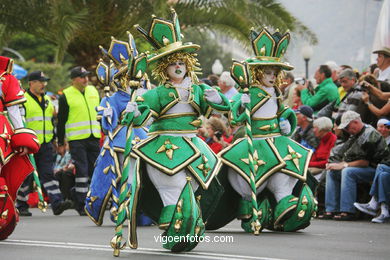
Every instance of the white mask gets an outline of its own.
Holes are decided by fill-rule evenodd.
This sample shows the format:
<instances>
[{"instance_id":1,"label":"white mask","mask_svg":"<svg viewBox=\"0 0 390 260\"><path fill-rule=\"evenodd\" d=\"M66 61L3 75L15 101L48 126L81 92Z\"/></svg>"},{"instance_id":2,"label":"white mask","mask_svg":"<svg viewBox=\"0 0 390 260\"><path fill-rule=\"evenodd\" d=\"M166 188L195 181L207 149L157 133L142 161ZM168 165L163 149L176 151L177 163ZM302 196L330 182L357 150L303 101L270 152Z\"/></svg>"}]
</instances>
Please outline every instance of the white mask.
<instances>
[{"instance_id":1,"label":"white mask","mask_svg":"<svg viewBox=\"0 0 390 260\"><path fill-rule=\"evenodd\" d=\"M167 73L170 79L183 79L187 72L186 66L184 62L180 60L179 61L169 64L167 69Z\"/></svg>"},{"instance_id":2,"label":"white mask","mask_svg":"<svg viewBox=\"0 0 390 260\"><path fill-rule=\"evenodd\" d=\"M277 75L277 71L275 69L267 68L265 69L264 70L262 82L266 87L273 87L275 83Z\"/></svg>"}]
</instances>

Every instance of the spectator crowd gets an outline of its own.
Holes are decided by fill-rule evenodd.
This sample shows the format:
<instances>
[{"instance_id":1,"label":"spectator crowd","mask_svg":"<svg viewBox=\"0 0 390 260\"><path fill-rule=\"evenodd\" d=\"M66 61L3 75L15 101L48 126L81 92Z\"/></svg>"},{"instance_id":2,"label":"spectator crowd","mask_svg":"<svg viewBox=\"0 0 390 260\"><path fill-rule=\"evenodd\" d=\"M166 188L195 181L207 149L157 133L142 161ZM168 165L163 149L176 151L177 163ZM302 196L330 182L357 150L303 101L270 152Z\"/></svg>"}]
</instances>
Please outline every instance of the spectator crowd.
<instances>
[{"instance_id":1,"label":"spectator crowd","mask_svg":"<svg viewBox=\"0 0 390 260\"><path fill-rule=\"evenodd\" d=\"M390 47L384 47L374 52L378 55L377 63L372 65L368 70L360 73L347 65L339 66L332 61L319 65L315 73L313 82L308 79L296 79L291 72L286 73L280 87L283 103L296 111L297 121L297 128L292 137L295 141L313 151L308 170L319 183L316 193L320 205L319 219L350 220L357 219L359 211L372 216L372 222L382 223L389 221L390 185ZM46 194L55 216L72 207L81 215L85 215L83 205L92 175L94 162L98 156L101 133L95 109L99 104L100 97L95 87L89 85L88 78L90 73L82 67L74 67L70 74L72 85L64 90L58 101L58 108L54 107L50 97L45 94L45 86L49 78L44 75L42 71L36 71L29 74L29 86L25 94L27 101L23 108L27 126L36 131L42 148L35 156L38 171ZM237 139L245 135L244 127L230 126L226 117L222 114L216 113L199 128L198 134L210 147L217 154ZM218 89L230 100L238 91L229 72L225 71L220 76L212 75L202 81ZM17 206L22 216L30 216L27 201L32 188L31 180L27 179L18 192Z\"/></svg>"}]
</instances>

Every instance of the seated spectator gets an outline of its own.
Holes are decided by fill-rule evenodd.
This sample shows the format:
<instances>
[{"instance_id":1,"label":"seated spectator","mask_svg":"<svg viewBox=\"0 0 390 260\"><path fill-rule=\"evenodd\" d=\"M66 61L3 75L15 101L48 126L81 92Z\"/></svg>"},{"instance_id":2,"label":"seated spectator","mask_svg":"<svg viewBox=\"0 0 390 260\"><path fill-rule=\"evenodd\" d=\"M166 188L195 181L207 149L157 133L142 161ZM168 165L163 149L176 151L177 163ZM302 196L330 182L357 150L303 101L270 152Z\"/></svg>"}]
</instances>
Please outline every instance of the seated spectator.
<instances>
[{"instance_id":1,"label":"seated spectator","mask_svg":"<svg viewBox=\"0 0 390 260\"><path fill-rule=\"evenodd\" d=\"M377 126L377 131L384 137L386 142L390 149L390 120L383 118L379 120L378 119Z\"/></svg>"},{"instance_id":2,"label":"seated spectator","mask_svg":"<svg viewBox=\"0 0 390 260\"><path fill-rule=\"evenodd\" d=\"M215 153L216 153L220 152L223 148L227 147L232 140L233 136L227 136L227 132L226 127L224 123L220 118L216 117L212 117L207 121L206 126L206 130L208 134L208 136L205 140L205 141Z\"/></svg>"},{"instance_id":3,"label":"seated spectator","mask_svg":"<svg viewBox=\"0 0 390 260\"><path fill-rule=\"evenodd\" d=\"M301 95L301 90L300 90L296 88L294 88L292 99L293 104L292 108L293 110L297 110L299 107L303 105L300 97Z\"/></svg>"},{"instance_id":4,"label":"seated spectator","mask_svg":"<svg viewBox=\"0 0 390 260\"><path fill-rule=\"evenodd\" d=\"M290 72L287 72L285 75L281 85L280 88L283 94L283 104L289 106L291 109L293 106L293 99L294 91L296 87L294 75Z\"/></svg>"},{"instance_id":5,"label":"seated spectator","mask_svg":"<svg viewBox=\"0 0 390 260\"><path fill-rule=\"evenodd\" d=\"M337 139L336 135L332 133L332 129L333 125L331 120L326 117L320 117L322 118L315 119L313 123L313 130L314 134L320 141L320 142L316 150L313 154L310 161L309 166L309 170L313 176L314 175L317 180L320 180L323 171L325 170L326 164L330 155L331 150L334 146Z\"/></svg>"},{"instance_id":6,"label":"seated spectator","mask_svg":"<svg viewBox=\"0 0 390 260\"><path fill-rule=\"evenodd\" d=\"M362 87L363 87L368 90L369 94L365 91L362 95L362 99L365 103L370 111L378 118L383 117L388 117L390 114L390 92L384 92L372 84L370 84L367 80L363 80L365 81L362 81ZM382 107L381 108L377 107L377 105L373 103L371 99L372 99L371 95L373 95L380 99L387 101L387 103Z\"/></svg>"},{"instance_id":7,"label":"seated spectator","mask_svg":"<svg viewBox=\"0 0 390 260\"><path fill-rule=\"evenodd\" d=\"M297 119L297 124L298 126L291 138L302 145L309 149L311 149L315 151L319 143L319 140L315 135L313 131L313 111L311 107L303 105L299 107L296 111Z\"/></svg>"},{"instance_id":8,"label":"seated spectator","mask_svg":"<svg viewBox=\"0 0 390 260\"><path fill-rule=\"evenodd\" d=\"M337 106L340 100L337 86L333 82L331 77L332 73L331 69L326 65L321 65L316 71L314 76L318 85L314 90L314 92L308 88L308 80L304 86L298 86L299 89L302 90L301 95L302 104L312 107L314 111L318 111L331 102L336 101Z\"/></svg>"},{"instance_id":9,"label":"seated spectator","mask_svg":"<svg viewBox=\"0 0 390 260\"><path fill-rule=\"evenodd\" d=\"M55 164L54 167L54 175L55 177L58 181L60 190L63 195L65 199L71 200L72 199L71 192L72 187L74 187L75 181L75 165L73 164L73 160L71 159L71 155L69 151L69 147L67 141L65 144L66 153L65 151L64 157L57 153Z\"/></svg>"},{"instance_id":10,"label":"seated spectator","mask_svg":"<svg viewBox=\"0 0 390 260\"><path fill-rule=\"evenodd\" d=\"M389 156L383 159L381 163L377 166L374 179L370 190L371 200L367 204L355 203L354 202L354 206L359 210L369 215L376 216L379 209L379 215L371 220L374 223L384 223L390 221L389 207L390 203L390 160Z\"/></svg>"},{"instance_id":11,"label":"seated spectator","mask_svg":"<svg viewBox=\"0 0 390 260\"><path fill-rule=\"evenodd\" d=\"M326 167L327 171L326 180L325 207L326 212L320 218L325 219L346 220L350 220L354 219L355 208L353 204L356 200L357 196L357 183L362 182L368 183L373 180L375 173L375 167L382 159L390 156L385 140L374 128L369 125L365 125L361 120L360 115L353 111L346 111L341 118L341 123L338 128L344 129L352 135L343 145L338 147L336 152L332 150L332 154ZM337 211L341 213L336 215Z\"/></svg>"}]
</instances>

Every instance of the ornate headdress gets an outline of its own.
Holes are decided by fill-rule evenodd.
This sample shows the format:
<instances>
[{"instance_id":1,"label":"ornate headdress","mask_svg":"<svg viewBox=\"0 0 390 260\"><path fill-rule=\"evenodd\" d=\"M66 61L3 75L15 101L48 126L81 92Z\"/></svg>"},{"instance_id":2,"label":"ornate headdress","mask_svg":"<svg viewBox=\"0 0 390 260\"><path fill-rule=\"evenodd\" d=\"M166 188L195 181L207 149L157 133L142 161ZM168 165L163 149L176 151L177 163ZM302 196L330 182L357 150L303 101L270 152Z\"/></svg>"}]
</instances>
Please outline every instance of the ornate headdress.
<instances>
[{"instance_id":1,"label":"ornate headdress","mask_svg":"<svg viewBox=\"0 0 390 260\"><path fill-rule=\"evenodd\" d=\"M256 56L252 58L249 58L242 62L234 61L231 67L231 76L240 86L244 86L244 90L257 80L256 75L252 75L257 66L269 66L278 67L284 70L291 70L295 67L286 62L282 62L281 60L287 49L290 39L290 35L288 31L284 35L280 34L278 30L272 35L265 27L258 34L252 27L250 35L253 49Z\"/></svg>"},{"instance_id":2,"label":"ornate headdress","mask_svg":"<svg viewBox=\"0 0 390 260\"><path fill-rule=\"evenodd\" d=\"M250 35L253 49L256 56L252 58L247 59L246 62L251 66L273 66L280 67L285 70L291 70L295 67L286 62L282 62L281 59L285 53L290 42L290 33L288 32L282 35L278 30L272 35L266 28L262 29L258 34L252 27Z\"/></svg>"},{"instance_id":3,"label":"ornate headdress","mask_svg":"<svg viewBox=\"0 0 390 260\"><path fill-rule=\"evenodd\" d=\"M129 39L128 42L117 40L113 37L108 51L101 46L99 46L105 58L109 60L108 63L102 60L101 59L96 69L97 78L105 87L105 92L109 91L110 85L115 88L125 89L133 80L139 80L144 77L147 66L147 58L145 53L139 54L137 50L133 36L127 31Z\"/></svg>"},{"instance_id":4,"label":"ornate headdress","mask_svg":"<svg viewBox=\"0 0 390 260\"><path fill-rule=\"evenodd\" d=\"M173 8L171 9L172 15L172 21L166 20L162 18L158 18L152 15L152 20L151 25L148 32L138 25L134 26L150 44L154 47L156 52L148 56L148 62L153 62L158 60L167 55L177 52L184 52L193 53L200 49L200 46L196 44L190 42L186 43L182 43L183 36L181 32L178 16Z\"/></svg>"}]
</instances>

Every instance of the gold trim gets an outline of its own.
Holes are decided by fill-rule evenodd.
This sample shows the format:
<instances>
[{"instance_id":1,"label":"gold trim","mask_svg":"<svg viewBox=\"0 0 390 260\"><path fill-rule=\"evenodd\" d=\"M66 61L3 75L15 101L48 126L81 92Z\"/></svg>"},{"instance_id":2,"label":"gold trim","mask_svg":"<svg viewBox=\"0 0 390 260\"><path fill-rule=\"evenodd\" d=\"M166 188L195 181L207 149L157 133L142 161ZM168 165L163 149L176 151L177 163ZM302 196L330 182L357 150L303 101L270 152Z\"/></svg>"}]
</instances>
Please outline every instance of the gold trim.
<instances>
[{"instance_id":1,"label":"gold trim","mask_svg":"<svg viewBox=\"0 0 390 260\"><path fill-rule=\"evenodd\" d=\"M260 53L258 53L259 50L257 48L257 42L261 39L263 35L265 35L272 41L273 45L272 44L270 55L273 55L275 47L276 47L276 43L272 36L268 31L264 29L258 35L252 42L252 46L255 52L256 56L260 56Z\"/></svg>"},{"instance_id":2,"label":"gold trim","mask_svg":"<svg viewBox=\"0 0 390 260\"><path fill-rule=\"evenodd\" d=\"M261 61L273 61L280 62L281 60L281 59L277 57L263 56L255 56L255 59L257 59Z\"/></svg>"},{"instance_id":3,"label":"gold trim","mask_svg":"<svg viewBox=\"0 0 390 260\"><path fill-rule=\"evenodd\" d=\"M266 141L269 145L279 163L270 169L266 172L261 177L256 183L256 188L260 187L269 177L280 170L284 167L286 166L286 164L281 157L276 148L270 139L266 139ZM231 145L221 151L218 155L221 158L222 162L233 169L250 184L250 179L248 175L240 168L238 166L223 158L223 154L224 154L234 147L237 143L241 142L244 138L245 140L247 138L245 137L238 139Z\"/></svg>"},{"instance_id":4,"label":"gold trim","mask_svg":"<svg viewBox=\"0 0 390 260\"><path fill-rule=\"evenodd\" d=\"M182 137L187 143L194 151L195 152L192 156L182 163L173 169L172 170L164 166L153 160L152 160L141 152L140 149L142 147L153 140L159 137L159 135L155 134L154 135L144 140L138 144L134 146L133 151L141 158L154 167L170 176L174 175L175 174L186 167L195 160L200 157L201 154L197 148L191 141L188 137Z\"/></svg>"},{"instance_id":5,"label":"gold trim","mask_svg":"<svg viewBox=\"0 0 390 260\"><path fill-rule=\"evenodd\" d=\"M176 95L174 98L174 99L163 108L161 112L160 110L160 117L162 116L170 109L175 105L179 103L179 100ZM174 92L175 90L177 95L178 94L176 88L174 88ZM168 92L171 93L173 92Z\"/></svg>"},{"instance_id":6,"label":"gold trim","mask_svg":"<svg viewBox=\"0 0 390 260\"><path fill-rule=\"evenodd\" d=\"M173 53L182 51L187 52L189 53L194 52L200 49L200 45L189 43L188 44L184 44L181 46L175 49L172 49L166 52L160 53L159 54L154 56L150 58L148 58L148 63L154 62L155 61L163 57ZM191 52L185 49L194 49L193 51L191 50Z\"/></svg>"},{"instance_id":7,"label":"gold trim","mask_svg":"<svg viewBox=\"0 0 390 260\"><path fill-rule=\"evenodd\" d=\"M147 134L147 135L152 136L162 134L186 134L195 133L196 135L197 131L198 130L178 130L175 129L171 130L161 130L155 131L148 133Z\"/></svg>"},{"instance_id":8,"label":"gold trim","mask_svg":"<svg viewBox=\"0 0 390 260\"><path fill-rule=\"evenodd\" d=\"M208 189L209 186L211 182L214 178L220 171L220 169L222 166L222 162L221 158L217 155L209 148L208 148L210 152L212 152L216 159L217 160L213 170L205 183L198 175L191 165L190 163L187 168L192 174L198 182L202 187L204 189Z\"/></svg>"},{"instance_id":9,"label":"gold trim","mask_svg":"<svg viewBox=\"0 0 390 260\"><path fill-rule=\"evenodd\" d=\"M158 118L158 120L163 119L168 119L180 117L191 116L197 116L197 113L193 113L190 112L186 113L176 113L163 115Z\"/></svg>"},{"instance_id":10,"label":"gold trim","mask_svg":"<svg viewBox=\"0 0 390 260\"><path fill-rule=\"evenodd\" d=\"M277 115L270 117L251 117L251 120L254 121L258 121L269 120L276 119L277 117Z\"/></svg>"},{"instance_id":11,"label":"gold trim","mask_svg":"<svg viewBox=\"0 0 390 260\"><path fill-rule=\"evenodd\" d=\"M25 103L27 100L24 96L23 98L16 100L8 102L6 102L3 104L7 107L19 104Z\"/></svg>"},{"instance_id":12,"label":"gold trim","mask_svg":"<svg viewBox=\"0 0 390 260\"><path fill-rule=\"evenodd\" d=\"M154 34L153 36L154 27L159 24L164 24L170 27L172 33L173 41L170 45L177 43L180 43L181 46L181 42L177 41L177 38L175 28L172 22L167 21L159 18L155 18L154 20L153 18L148 34L150 38L154 39L155 42L161 46L161 43L155 39ZM161 48L158 51L169 46L168 44L168 46ZM164 46L163 44L162 46Z\"/></svg>"},{"instance_id":13,"label":"gold trim","mask_svg":"<svg viewBox=\"0 0 390 260\"><path fill-rule=\"evenodd\" d=\"M106 206L111 196L112 191L112 187L110 184L110 187L105 197L104 198L101 209L100 210L98 220L95 220L85 208L84 206L84 210L88 216L97 226L101 226L103 222L105 210L106 210ZM92 210L92 207L91 208Z\"/></svg>"},{"instance_id":14,"label":"gold trim","mask_svg":"<svg viewBox=\"0 0 390 260\"><path fill-rule=\"evenodd\" d=\"M277 226L280 220L289 212L297 207L296 203L295 205L293 205L289 207L279 215L279 216L274 223L274 228L278 230Z\"/></svg>"},{"instance_id":15,"label":"gold trim","mask_svg":"<svg viewBox=\"0 0 390 260\"><path fill-rule=\"evenodd\" d=\"M23 133L34 134L32 135L36 136L36 134L34 130L27 128L19 128L14 130L14 134L18 134Z\"/></svg>"},{"instance_id":16,"label":"gold trim","mask_svg":"<svg viewBox=\"0 0 390 260\"><path fill-rule=\"evenodd\" d=\"M269 133L271 134L267 134L261 135L263 134L253 135L253 138L270 138L278 136L282 136L281 135L280 133Z\"/></svg>"},{"instance_id":17,"label":"gold trim","mask_svg":"<svg viewBox=\"0 0 390 260\"><path fill-rule=\"evenodd\" d=\"M140 159L139 156L136 160L135 174L137 182L137 185L136 185L134 194L131 194L131 196L128 201L129 203L128 208L130 207L130 203L133 196L133 202L131 212L129 212L128 225L128 243L130 248L135 249L138 247L137 234L137 230L136 232L137 226L137 220L136 216L137 206L139 198L140 182L141 177L140 176ZM133 180L131 183L133 184ZM130 223L130 219L131 217L131 221Z\"/></svg>"}]
</instances>

